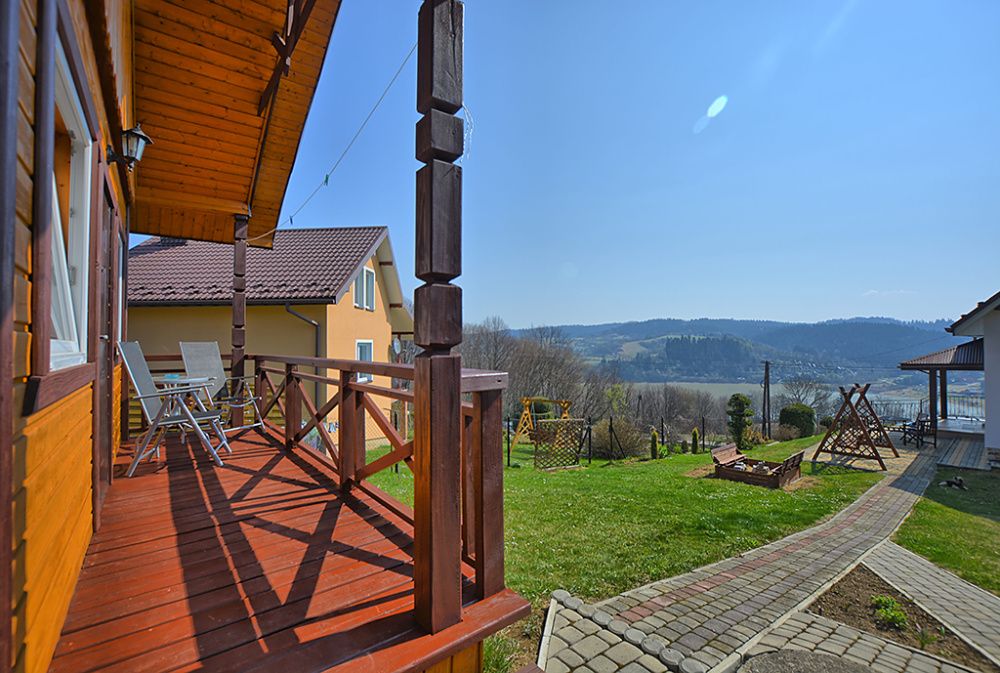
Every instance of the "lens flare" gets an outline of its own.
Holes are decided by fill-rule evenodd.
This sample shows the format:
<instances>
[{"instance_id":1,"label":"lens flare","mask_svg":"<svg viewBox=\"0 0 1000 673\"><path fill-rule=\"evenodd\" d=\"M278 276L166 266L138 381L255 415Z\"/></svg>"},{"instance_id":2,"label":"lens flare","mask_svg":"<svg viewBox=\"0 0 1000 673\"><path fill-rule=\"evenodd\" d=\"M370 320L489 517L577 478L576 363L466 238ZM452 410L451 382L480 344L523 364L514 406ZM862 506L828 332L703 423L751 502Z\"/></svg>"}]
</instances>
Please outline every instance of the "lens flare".
<instances>
[{"instance_id":1,"label":"lens flare","mask_svg":"<svg viewBox=\"0 0 1000 673\"><path fill-rule=\"evenodd\" d=\"M707 111L706 116L709 118L714 118L720 114L725 108L728 102L728 96L724 95L721 95L712 102Z\"/></svg>"}]
</instances>

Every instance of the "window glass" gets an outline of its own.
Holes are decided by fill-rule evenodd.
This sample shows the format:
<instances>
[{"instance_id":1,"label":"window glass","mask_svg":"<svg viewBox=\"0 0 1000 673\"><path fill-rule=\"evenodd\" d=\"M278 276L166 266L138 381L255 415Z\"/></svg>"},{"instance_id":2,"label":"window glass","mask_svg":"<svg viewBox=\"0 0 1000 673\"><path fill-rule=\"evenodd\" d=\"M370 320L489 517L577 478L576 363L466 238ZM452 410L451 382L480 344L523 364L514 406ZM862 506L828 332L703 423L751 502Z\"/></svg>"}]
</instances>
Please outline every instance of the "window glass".
<instances>
[{"instance_id":1,"label":"window glass","mask_svg":"<svg viewBox=\"0 0 1000 673\"><path fill-rule=\"evenodd\" d=\"M89 131L64 52L60 44L57 50L55 92L55 140L53 156L51 231L52 284L50 317L52 322L50 369L55 370L84 363L87 357L89 274L90 197L92 145Z\"/></svg>"},{"instance_id":2,"label":"window glass","mask_svg":"<svg viewBox=\"0 0 1000 673\"><path fill-rule=\"evenodd\" d=\"M356 342L356 361L373 362L373 342L370 340L360 340ZM371 382L373 378L372 374L359 373L356 379L360 382Z\"/></svg>"},{"instance_id":3,"label":"window glass","mask_svg":"<svg viewBox=\"0 0 1000 673\"><path fill-rule=\"evenodd\" d=\"M375 311L375 274L373 270L365 268L364 272L365 284L365 308L370 311Z\"/></svg>"},{"instance_id":4,"label":"window glass","mask_svg":"<svg viewBox=\"0 0 1000 673\"><path fill-rule=\"evenodd\" d=\"M363 307L364 303L363 297L364 293L364 288L363 273L356 278L354 283L353 294L354 302L354 306L359 308Z\"/></svg>"}]
</instances>

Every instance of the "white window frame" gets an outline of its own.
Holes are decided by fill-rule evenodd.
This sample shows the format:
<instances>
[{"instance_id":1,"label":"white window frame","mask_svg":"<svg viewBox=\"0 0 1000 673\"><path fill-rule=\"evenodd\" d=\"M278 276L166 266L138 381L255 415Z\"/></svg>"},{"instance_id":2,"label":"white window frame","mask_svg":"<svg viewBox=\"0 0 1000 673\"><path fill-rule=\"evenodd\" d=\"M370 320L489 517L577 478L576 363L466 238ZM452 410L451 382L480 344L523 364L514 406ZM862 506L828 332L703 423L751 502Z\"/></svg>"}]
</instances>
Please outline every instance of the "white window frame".
<instances>
[{"instance_id":1,"label":"white window frame","mask_svg":"<svg viewBox=\"0 0 1000 673\"><path fill-rule=\"evenodd\" d=\"M127 261L127 245L124 236L119 232L116 237L117 241L117 282L115 341L116 344L121 342L124 332L124 322L126 317L124 273Z\"/></svg>"},{"instance_id":2,"label":"white window frame","mask_svg":"<svg viewBox=\"0 0 1000 673\"><path fill-rule=\"evenodd\" d=\"M91 174L93 146L90 131L62 44L58 42L56 51L55 76L55 104L70 134L71 151L68 236L64 237L61 224L59 200L57 195L55 175L52 176L51 252L53 266L51 300L51 317L54 329L50 341L50 372L85 363L88 355L90 246Z\"/></svg>"},{"instance_id":3,"label":"white window frame","mask_svg":"<svg viewBox=\"0 0 1000 673\"><path fill-rule=\"evenodd\" d=\"M354 281L353 298L354 307L371 311L375 311L375 300L376 286L375 271L365 265Z\"/></svg>"},{"instance_id":4,"label":"white window frame","mask_svg":"<svg viewBox=\"0 0 1000 673\"><path fill-rule=\"evenodd\" d=\"M355 346L355 360L363 362L374 362L374 343L372 339L357 339ZM358 372L356 379L358 383L370 383L374 380L374 376L369 373ZM361 355L361 345L368 345L370 355L368 360L363 359Z\"/></svg>"}]
</instances>

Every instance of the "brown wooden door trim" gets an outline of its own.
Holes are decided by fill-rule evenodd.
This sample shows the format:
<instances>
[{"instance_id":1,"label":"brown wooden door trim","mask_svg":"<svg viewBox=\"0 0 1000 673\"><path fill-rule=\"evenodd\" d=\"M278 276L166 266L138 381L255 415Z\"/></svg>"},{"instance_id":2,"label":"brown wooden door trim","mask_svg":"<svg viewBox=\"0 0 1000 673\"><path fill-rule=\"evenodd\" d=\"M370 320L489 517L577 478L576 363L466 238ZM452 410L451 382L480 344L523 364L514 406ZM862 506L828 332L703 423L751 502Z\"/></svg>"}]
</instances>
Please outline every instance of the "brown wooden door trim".
<instances>
[{"instance_id":1,"label":"brown wooden door trim","mask_svg":"<svg viewBox=\"0 0 1000 673\"><path fill-rule=\"evenodd\" d=\"M9 2L3 3L0 15L0 329L3 333L0 343L0 383L9 394L13 387L13 351L11 334L13 329L14 234L15 226L17 127L18 63L20 3ZM0 546L0 625L0 670L9 670L12 657L12 551L10 541L12 537L12 478L13 404L0 404L0 540L8 542Z\"/></svg>"},{"instance_id":2,"label":"brown wooden door trim","mask_svg":"<svg viewBox=\"0 0 1000 673\"><path fill-rule=\"evenodd\" d=\"M105 495L110 485L110 478L105 480L105 471L110 472L112 456L113 415L114 355L116 280L114 259L116 255L119 236L119 211L107 170L98 170L94 197L90 278L90 354L94 368L94 382L92 394L92 522L95 533L100 527L100 517ZM106 276L102 279L102 264L107 267Z\"/></svg>"}]
</instances>

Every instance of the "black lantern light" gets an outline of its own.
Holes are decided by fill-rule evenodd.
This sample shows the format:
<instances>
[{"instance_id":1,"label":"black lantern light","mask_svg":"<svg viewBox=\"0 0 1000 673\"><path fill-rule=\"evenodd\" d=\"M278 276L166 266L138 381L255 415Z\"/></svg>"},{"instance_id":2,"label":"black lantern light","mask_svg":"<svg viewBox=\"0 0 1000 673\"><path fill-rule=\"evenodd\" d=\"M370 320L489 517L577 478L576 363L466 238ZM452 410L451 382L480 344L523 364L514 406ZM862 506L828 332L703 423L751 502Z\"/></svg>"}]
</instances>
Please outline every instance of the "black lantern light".
<instances>
[{"instance_id":1,"label":"black lantern light","mask_svg":"<svg viewBox=\"0 0 1000 673\"><path fill-rule=\"evenodd\" d=\"M122 139L123 154L119 155L109 146L107 153L109 162L123 163L127 165L128 169L131 171L135 163L140 161L146 146L153 143L152 139L143 132L138 122L133 128L124 131Z\"/></svg>"}]
</instances>

